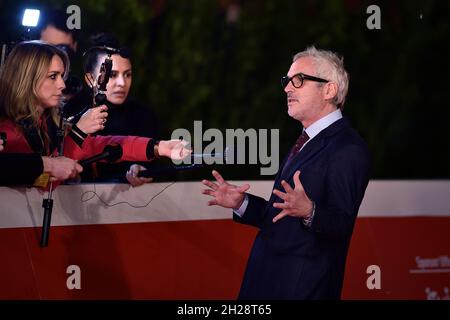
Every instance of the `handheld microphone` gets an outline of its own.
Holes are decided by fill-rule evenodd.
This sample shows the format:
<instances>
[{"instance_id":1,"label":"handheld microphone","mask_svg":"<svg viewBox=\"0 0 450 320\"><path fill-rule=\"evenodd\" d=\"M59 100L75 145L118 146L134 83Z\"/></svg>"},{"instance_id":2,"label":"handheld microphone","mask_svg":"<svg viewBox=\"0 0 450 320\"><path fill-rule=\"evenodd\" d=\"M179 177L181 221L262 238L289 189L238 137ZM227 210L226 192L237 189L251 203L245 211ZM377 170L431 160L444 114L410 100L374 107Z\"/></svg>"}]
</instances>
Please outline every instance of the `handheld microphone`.
<instances>
[{"instance_id":1,"label":"handheld microphone","mask_svg":"<svg viewBox=\"0 0 450 320\"><path fill-rule=\"evenodd\" d=\"M171 166L161 167L151 168L144 170L138 172L137 176L140 177L154 177L171 174L177 171L183 171L196 169L204 167L204 164L190 164L192 165L187 165Z\"/></svg>"},{"instance_id":2,"label":"handheld microphone","mask_svg":"<svg viewBox=\"0 0 450 320\"><path fill-rule=\"evenodd\" d=\"M92 163L102 160L106 160L108 162L114 162L118 160L122 157L123 153L122 146L119 144L115 144L113 145L109 145L105 146L103 152L99 154L83 160L79 161L80 166L85 166Z\"/></svg>"},{"instance_id":3,"label":"handheld microphone","mask_svg":"<svg viewBox=\"0 0 450 320\"><path fill-rule=\"evenodd\" d=\"M230 148L226 146L225 152L221 153L211 152L213 153L204 153L194 154L194 153L190 155L191 159L191 164L161 167L150 168L145 170L139 171L137 175L139 177L154 177L163 175L173 173L177 171L183 171L197 169L201 168L206 166L207 164L202 161L199 164L196 159L214 158L223 160L223 163L228 163L229 158Z\"/></svg>"},{"instance_id":4,"label":"handheld microphone","mask_svg":"<svg viewBox=\"0 0 450 320\"><path fill-rule=\"evenodd\" d=\"M220 162L227 163L228 163L231 154L232 157L232 150L230 147L226 147L224 152L223 153L219 152L203 153L195 154L197 153L192 153L190 157L191 157L191 163L193 163L198 164L198 160L196 162L196 159L201 159L201 160L208 159L218 159L222 161Z\"/></svg>"}]
</instances>

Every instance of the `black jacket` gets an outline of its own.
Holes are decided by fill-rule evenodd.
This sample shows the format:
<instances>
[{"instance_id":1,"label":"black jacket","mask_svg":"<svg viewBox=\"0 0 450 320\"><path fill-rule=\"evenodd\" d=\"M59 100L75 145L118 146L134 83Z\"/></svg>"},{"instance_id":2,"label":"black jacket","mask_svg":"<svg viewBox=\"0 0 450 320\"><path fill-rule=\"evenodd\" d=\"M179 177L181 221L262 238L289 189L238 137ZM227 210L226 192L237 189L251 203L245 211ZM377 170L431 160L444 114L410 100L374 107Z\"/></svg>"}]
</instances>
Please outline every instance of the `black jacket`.
<instances>
[{"instance_id":1,"label":"black jacket","mask_svg":"<svg viewBox=\"0 0 450 320\"><path fill-rule=\"evenodd\" d=\"M136 136L147 137L159 139L159 131L160 127L159 122L155 114L150 107L142 105L132 98L128 98L122 105L115 105L107 101L108 113L107 121L103 130L97 132L96 135L106 136L111 135ZM87 168L81 173L82 182L93 182L91 181L103 182L107 181L114 182L126 182L125 173L134 162L108 163L100 162L95 164L95 170L93 167ZM70 100L64 108L65 117L76 116L72 123L76 123L83 113L83 110L92 105L92 98L89 92L85 90ZM151 163L140 163L143 165L149 167Z\"/></svg>"},{"instance_id":2,"label":"black jacket","mask_svg":"<svg viewBox=\"0 0 450 320\"><path fill-rule=\"evenodd\" d=\"M43 171L43 162L41 156L37 153L0 153L0 185L4 186L21 185L31 185L35 180Z\"/></svg>"}]
</instances>

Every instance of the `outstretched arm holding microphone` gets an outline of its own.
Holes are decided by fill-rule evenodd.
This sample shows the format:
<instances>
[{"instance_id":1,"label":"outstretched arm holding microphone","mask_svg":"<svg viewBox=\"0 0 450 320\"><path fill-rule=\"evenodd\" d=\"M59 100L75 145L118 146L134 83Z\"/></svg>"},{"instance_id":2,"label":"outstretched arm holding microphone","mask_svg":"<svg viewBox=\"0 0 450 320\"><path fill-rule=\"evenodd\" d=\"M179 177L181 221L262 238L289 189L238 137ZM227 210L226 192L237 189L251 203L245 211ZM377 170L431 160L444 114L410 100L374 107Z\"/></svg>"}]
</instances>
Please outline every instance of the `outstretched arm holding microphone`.
<instances>
[{"instance_id":1,"label":"outstretched arm holding microphone","mask_svg":"<svg viewBox=\"0 0 450 320\"><path fill-rule=\"evenodd\" d=\"M54 46L38 41L30 41L17 44L10 53L0 73L0 132L5 132L8 138L8 143L2 152L13 153L36 153L44 157L62 156L76 160L87 159L99 154L109 145L120 145L121 153L116 161L151 161L159 156L163 156L178 160L190 155L190 150L186 148L186 142L177 140L163 141L158 142L154 139L135 136L92 136L93 132L105 123L106 116L102 112L102 106L96 109L91 110L86 117L66 131L61 114L58 110L61 104L65 87L64 80L68 74L70 63L66 53ZM48 243L53 202L52 193L55 186L52 182L60 176L60 171L54 171L57 177L49 175L42 175L36 179L35 185L41 187L48 188L48 198L43 200L44 216L41 246L46 247ZM60 160L64 165L71 164L75 167L68 175L70 176L83 170L78 165L71 163L69 159ZM48 167L52 160L44 159ZM62 168L50 166L52 170Z\"/></svg>"},{"instance_id":2,"label":"outstretched arm holding microphone","mask_svg":"<svg viewBox=\"0 0 450 320\"><path fill-rule=\"evenodd\" d=\"M69 61L66 54L55 46L36 41L19 43L10 53L4 65L0 78L0 130L8 135L8 142L3 152L12 153L37 153L45 157L52 157L57 154L57 125L59 118L57 110L62 98L62 91L65 87L64 78L68 71ZM150 161L160 156L178 160L188 156L191 152L186 146L186 142L178 140L158 141L151 138L135 136L92 136L94 132L104 125L106 117L106 106L100 106L89 110L87 114L68 130L64 140L62 156L76 160L82 160L101 153L106 146L118 144L122 146L122 156L116 161ZM22 101L29 101L25 108ZM82 171L75 164L75 170Z\"/></svg>"}]
</instances>

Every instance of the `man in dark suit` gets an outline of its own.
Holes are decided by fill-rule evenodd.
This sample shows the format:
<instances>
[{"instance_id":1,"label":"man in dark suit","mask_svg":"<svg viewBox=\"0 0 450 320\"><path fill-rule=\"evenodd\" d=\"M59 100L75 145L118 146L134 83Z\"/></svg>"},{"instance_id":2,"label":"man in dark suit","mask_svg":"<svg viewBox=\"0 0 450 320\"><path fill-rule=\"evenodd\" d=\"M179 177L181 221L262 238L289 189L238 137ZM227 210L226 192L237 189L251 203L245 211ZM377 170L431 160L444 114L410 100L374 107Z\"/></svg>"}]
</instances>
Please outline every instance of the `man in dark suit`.
<instances>
[{"instance_id":1,"label":"man in dark suit","mask_svg":"<svg viewBox=\"0 0 450 320\"><path fill-rule=\"evenodd\" d=\"M282 78L282 85L287 95L288 115L302 123L303 132L281 166L275 181L273 192L269 201L246 193L250 185L237 186L227 183L216 170L212 172L217 182L203 180L204 184L210 188L202 192L215 198L207 203L234 209L234 221L255 226L260 229L250 254L239 296L240 299L339 299L342 289L346 258L355 220L369 180L370 157L365 142L341 115L348 88L348 75L344 68L342 59L332 52L310 47L294 56L293 62L286 76Z\"/></svg>"}]
</instances>

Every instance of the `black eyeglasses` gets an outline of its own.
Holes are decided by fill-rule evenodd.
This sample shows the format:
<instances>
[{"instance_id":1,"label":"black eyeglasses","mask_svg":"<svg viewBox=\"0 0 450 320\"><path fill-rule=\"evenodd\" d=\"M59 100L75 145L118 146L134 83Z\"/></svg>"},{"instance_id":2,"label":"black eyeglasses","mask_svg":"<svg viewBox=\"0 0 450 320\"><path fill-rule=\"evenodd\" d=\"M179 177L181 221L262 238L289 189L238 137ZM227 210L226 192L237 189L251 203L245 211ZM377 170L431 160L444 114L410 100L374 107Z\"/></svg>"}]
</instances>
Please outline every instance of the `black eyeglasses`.
<instances>
[{"instance_id":1,"label":"black eyeglasses","mask_svg":"<svg viewBox=\"0 0 450 320\"><path fill-rule=\"evenodd\" d=\"M324 79L312 76L303 73L299 73L297 74L296 74L291 77L287 76L287 75L282 77L281 80L282 88L284 89L288 84L291 80L292 85L296 88L301 88L303 84L304 80L308 80L312 81L326 83L330 81Z\"/></svg>"}]
</instances>

